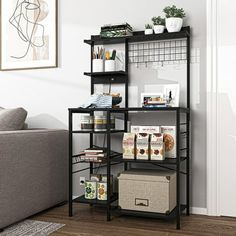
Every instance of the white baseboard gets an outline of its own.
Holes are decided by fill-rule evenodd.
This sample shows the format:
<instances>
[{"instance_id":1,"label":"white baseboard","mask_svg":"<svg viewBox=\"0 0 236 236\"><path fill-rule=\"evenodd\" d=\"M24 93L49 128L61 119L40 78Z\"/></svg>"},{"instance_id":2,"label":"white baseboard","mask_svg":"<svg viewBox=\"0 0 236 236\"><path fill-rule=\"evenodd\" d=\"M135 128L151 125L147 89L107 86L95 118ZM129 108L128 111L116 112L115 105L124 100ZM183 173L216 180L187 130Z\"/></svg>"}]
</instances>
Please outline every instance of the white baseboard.
<instances>
[{"instance_id":1,"label":"white baseboard","mask_svg":"<svg viewBox=\"0 0 236 236\"><path fill-rule=\"evenodd\" d=\"M207 208L192 207L191 206L190 212L191 210L191 214L203 215L207 215Z\"/></svg>"}]
</instances>

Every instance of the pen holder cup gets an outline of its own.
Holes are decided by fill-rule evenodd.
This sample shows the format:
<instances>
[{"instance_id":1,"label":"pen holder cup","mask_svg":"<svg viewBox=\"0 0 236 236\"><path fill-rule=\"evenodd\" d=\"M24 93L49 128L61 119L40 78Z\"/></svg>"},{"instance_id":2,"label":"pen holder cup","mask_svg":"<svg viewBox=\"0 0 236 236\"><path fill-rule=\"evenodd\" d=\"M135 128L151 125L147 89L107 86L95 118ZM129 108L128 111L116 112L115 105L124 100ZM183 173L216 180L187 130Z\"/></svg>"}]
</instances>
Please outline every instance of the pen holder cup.
<instances>
[{"instance_id":1,"label":"pen holder cup","mask_svg":"<svg viewBox=\"0 0 236 236\"><path fill-rule=\"evenodd\" d=\"M103 59L93 59L93 72L104 72L104 63Z\"/></svg>"},{"instance_id":2,"label":"pen holder cup","mask_svg":"<svg viewBox=\"0 0 236 236\"><path fill-rule=\"evenodd\" d=\"M111 71L115 71L116 70L115 61L116 60L106 60L105 63L105 70L106 72Z\"/></svg>"}]
</instances>

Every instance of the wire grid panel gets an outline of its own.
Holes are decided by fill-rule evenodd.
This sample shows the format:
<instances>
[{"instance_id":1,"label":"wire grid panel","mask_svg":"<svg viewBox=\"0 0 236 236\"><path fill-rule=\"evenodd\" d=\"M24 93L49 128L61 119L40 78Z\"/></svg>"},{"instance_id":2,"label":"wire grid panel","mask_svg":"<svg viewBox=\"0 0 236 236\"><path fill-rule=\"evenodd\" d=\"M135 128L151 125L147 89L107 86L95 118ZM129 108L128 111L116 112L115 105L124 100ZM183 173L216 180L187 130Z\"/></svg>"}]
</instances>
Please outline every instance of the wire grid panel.
<instances>
[{"instance_id":1,"label":"wire grid panel","mask_svg":"<svg viewBox=\"0 0 236 236\"><path fill-rule=\"evenodd\" d=\"M162 62L160 63L169 62L182 62L187 60L187 40L185 39L181 39L179 40L172 40L144 42L134 43L130 43L129 46L129 63L147 63Z\"/></svg>"}]
</instances>

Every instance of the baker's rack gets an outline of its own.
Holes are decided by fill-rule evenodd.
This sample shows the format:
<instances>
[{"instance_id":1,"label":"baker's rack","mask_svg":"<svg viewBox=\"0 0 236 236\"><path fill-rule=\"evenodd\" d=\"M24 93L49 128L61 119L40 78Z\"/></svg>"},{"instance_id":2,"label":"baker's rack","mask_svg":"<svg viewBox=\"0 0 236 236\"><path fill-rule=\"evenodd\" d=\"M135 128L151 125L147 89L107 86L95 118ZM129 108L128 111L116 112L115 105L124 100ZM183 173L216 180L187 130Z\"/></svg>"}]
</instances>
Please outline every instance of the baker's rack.
<instances>
[{"instance_id":1,"label":"baker's rack","mask_svg":"<svg viewBox=\"0 0 236 236\"><path fill-rule=\"evenodd\" d=\"M176 228L180 230L180 216L184 210L188 216L190 212L190 156L191 152L190 139L190 27L184 27L180 32L174 33L169 33L165 32L162 34L144 35L143 31L134 32L133 36L117 38L102 38L98 35L92 36L90 40L83 41L91 46L91 72L83 73L91 78L91 94L94 94L94 86L97 84L124 84L125 88L125 108L111 108L107 109L99 108L86 109L80 108L70 108L69 111L69 216L73 216L73 202L82 203L92 205L101 205L107 207L107 220L110 222L113 210L111 205L118 200L118 193L111 194L110 189L111 165L123 164L126 171L133 163L137 164L142 163L155 165L163 168L176 170L176 185L177 189L176 196L176 206L173 211L167 214L131 211L119 209L120 214L148 216L160 218L176 218ZM115 133L122 133L127 132L127 123L130 112L144 112L148 114L156 112L165 112L172 113L175 117L177 138L176 142L177 158L172 160L168 158L163 161L125 160L122 159L122 154L111 150L111 136ZM187 107L167 107L157 108L129 107L128 104L129 64L136 63L146 63L174 61L182 60L186 63L187 93ZM77 134L89 134L90 147L94 147L94 134L106 134L107 150L107 160L103 167L106 167L107 179L107 201L91 200L87 200L83 195L73 200L73 188L72 175L76 173L89 170L91 175L99 167L91 162L88 168L83 168L77 171L73 171L73 164L85 163L79 159L80 154L73 154L73 136ZM107 44L125 44L125 71L103 72L93 72L92 55L95 45L104 45ZM107 131L86 131L73 129L73 115L78 114L89 114L93 116L96 111L102 111L106 113L107 121ZM119 114L124 114L124 128L121 130L112 130L110 122L111 114ZM180 196L180 190L182 185L180 175L186 176L186 204L182 204ZM138 61L133 61L135 51L144 53L139 45L150 48L143 49L149 51L147 57L138 56ZM150 59L150 56L157 56L152 54L154 49L160 52L155 60ZM186 138L185 146L181 146L180 138L183 134ZM181 166L185 161L185 171L182 171ZM136 50L134 45L138 45ZM182 58L178 58L179 53ZM155 42L153 47L151 45Z\"/></svg>"}]
</instances>

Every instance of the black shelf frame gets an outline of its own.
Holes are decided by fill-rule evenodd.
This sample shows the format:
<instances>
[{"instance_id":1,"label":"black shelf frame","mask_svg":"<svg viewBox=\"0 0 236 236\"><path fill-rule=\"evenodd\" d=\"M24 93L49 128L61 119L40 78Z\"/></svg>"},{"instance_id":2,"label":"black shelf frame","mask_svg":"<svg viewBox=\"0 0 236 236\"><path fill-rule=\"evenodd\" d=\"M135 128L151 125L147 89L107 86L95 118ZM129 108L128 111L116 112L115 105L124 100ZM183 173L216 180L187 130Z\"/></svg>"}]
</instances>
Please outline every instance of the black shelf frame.
<instances>
[{"instance_id":1,"label":"black shelf frame","mask_svg":"<svg viewBox=\"0 0 236 236\"><path fill-rule=\"evenodd\" d=\"M127 79L128 73L124 71L114 71L112 72L85 72L84 75L87 76L92 77L93 79L93 83L96 84L118 84L125 83Z\"/></svg>"},{"instance_id":2,"label":"black shelf frame","mask_svg":"<svg viewBox=\"0 0 236 236\"><path fill-rule=\"evenodd\" d=\"M181 31L177 33L169 33L165 32L162 34L144 35L144 31L134 32L133 36L117 38L102 38L99 36L91 36L90 40L83 41L91 46L91 72L85 72L84 75L91 77L91 84L90 93L94 94L94 88L96 84L103 84L122 83L125 87L125 108L93 108L89 109L79 108L69 108L69 216L73 216L73 202L77 202L92 205L101 205L106 207L107 211L107 221L111 220L112 209L111 205L118 199L118 195L110 193L110 186L111 166L119 164L124 164L124 170L131 168L133 163L138 164L147 163L167 169L176 171L176 208L169 214L165 214L145 212L129 211L123 209L119 209L120 214L137 215L160 218L175 218L176 222L176 229L180 229L181 217L182 212L185 211L188 216L190 213L190 159L191 161L190 124L191 113L190 104L190 27L183 27ZM187 79L187 107L168 107L154 108L132 107L128 107L129 72L129 43L168 40L187 39L186 63ZM169 112L175 116L176 126L176 159L170 159L168 158L163 161L143 160L127 160L122 158L122 154L117 152L111 151L111 134L127 132L128 118L131 112L141 112L145 113L156 112ZM107 201L88 200L81 196L76 199L72 199L73 189L72 175L76 173L89 170L91 175L97 168L106 167L108 191ZM106 134L107 152L107 158L105 163L89 163L89 167L73 171L73 166L85 162L79 159L80 154L76 155L73 154L73 136L76 134L89 134L90 147L94 147L94 134ZM92 58L95 45L103 45L105 44L125 44L125 71L103 72L93 72ZM106 113L107 121L107 131L93 131L73 130L73 114L89 114L93 116L96 111L102 111ZM124 130L111 130L110 118L113 113L120 113L124 115ZM181 184L180 174L184 174L186 181L186 204L183 205L180 198ZM185 147L181 147L180 138L184 135L186 142ZM185 173L181 167L183 162L185 162ZM181 131L181 127L185 127L185 132ZM183 115L185 119L182 121Z\"/></svg>"},{"instance_id":3,"label":"black shelf frame","mask_svg":"<svg viewBox=\"0 0 236 236\"><path fill-rule=\"evenodd\" d=\"M188 25L187 27L183 27L180 32L168 33L165 29L165 32L161 34L157 34L147 35L144 34L144 31L139 31L133 32L133 36L120 37L112 38L103 38L99 35L94 35L90 37L92 38L88 40L84 40L85 43L91 45L95 45L114 44L122 44L126 42L127 39L130 43L138 42L153 41L157 41L175 39L189 38L190 36L190 28Z\"/></svg>"},{"instance_id":4,"label":"black shelf frame","mask_svg":"<svg viewBox=\"0 0 236 236\"><path fill-rule=\"evenodd\" d=\"M125 214L123 215L137 216L152 218L163 219L174 219L176 215L177 211L177 207L175 207L171 212L167 213L155 213L151 212L139 211L127 210L119 209L119 213L122 215ZM186 210L187 206L182 204L180 207L182 212Z\"/></svg>"},{"instance_id":5,"label":"black shelf frame","mask_svg":"<svg viewBox=\"0 0 236 236\"><path fill-rule=\"evenodd\" d=\"M95 200L91 200L85 199L85 196L83 195L73 200L73 202L86 204L90 204L100 206L105 206L109 203L107 201L94 199ZM118 200L118 193L113 193L115 194L112 194L110 199L110 203L112 203Z\"/></svg>"}]
</instances>

